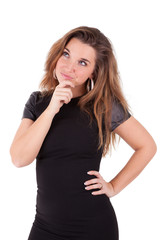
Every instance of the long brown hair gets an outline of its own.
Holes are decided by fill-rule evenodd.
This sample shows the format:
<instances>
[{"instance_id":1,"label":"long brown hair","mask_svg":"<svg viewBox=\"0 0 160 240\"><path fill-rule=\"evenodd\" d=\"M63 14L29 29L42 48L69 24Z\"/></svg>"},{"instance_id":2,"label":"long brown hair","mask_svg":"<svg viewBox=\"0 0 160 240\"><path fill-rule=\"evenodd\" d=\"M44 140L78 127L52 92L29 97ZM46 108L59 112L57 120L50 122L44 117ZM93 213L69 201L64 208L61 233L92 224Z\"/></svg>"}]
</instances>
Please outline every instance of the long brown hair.
<instances>
[{"instance_id":1,"label":"long brown hair","mask_svg":"<svg viewBox=\"0 0 160 240\"><path fill-rule=\"evenodd\" d=\"M93 28L85 26L81 26L72 30L67 33L60 39L54 43L49 52L45 65L45 74L39 86L42 91L42 94L52 94L54 90L59 83L57 79L53 77L53 72L56 66L57 61L61 56L67 43L74 37L94 48L96 51L96 61L95 68L93 74L94 88L80 98L78 104L80 108L90 115L91 122L93 119L93 114L92 116L91 105L93 108L94 116L96 119L98 125L99 135L99 144L98 148L99 150L102 146L103 152L102 156L104 157L108 152L111 148L112 144L115 149L116 134L111 131L111 116L112 104L114 100L118 101L122 106L125 113L125 118L127 115L127 111L130 111L129 106L125 98L121 87L120 78L118 70L117 62L113 52L113 48L110 40L100 31L96 28ZM86 80L86 86L88 85L89 79Z\"/></svg>"}]
</instances>

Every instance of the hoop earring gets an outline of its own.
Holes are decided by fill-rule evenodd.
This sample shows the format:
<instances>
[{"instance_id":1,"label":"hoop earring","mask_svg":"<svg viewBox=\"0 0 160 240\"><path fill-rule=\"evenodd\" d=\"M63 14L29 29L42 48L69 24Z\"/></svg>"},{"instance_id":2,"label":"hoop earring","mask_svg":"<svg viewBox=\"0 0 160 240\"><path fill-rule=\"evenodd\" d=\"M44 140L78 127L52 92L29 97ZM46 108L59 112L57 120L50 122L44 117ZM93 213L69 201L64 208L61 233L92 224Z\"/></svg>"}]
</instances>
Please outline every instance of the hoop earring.
<instances>
[{"instance_id":1,"label":"hoop earring","mask_svg":"<svg viewBox=\"0 0 160 240\"><path fill-rule=\"evenodd\" d=\"M53 78L57 80L57 75L56 77L55 68L53 71Z\"/></svg>"},{"instance_id":2,"label":"hoop earring","mask_svg":"<svg viewBox=\"0 0 160 240\"><path fill-rule=\"evenodd\" d=\"M87 90L88 92L92 90L94 87L94 83L93 79L88 78L87 86Z\"/></svg>"},{"instance_id":3,"label":"hoop earring","mask_svg":"<svg viewBox=\"0 0 160 240\"><path fill-rule=\"evenodd\" d=\"M91 91L94 87L94 83L93 79L90 79L91 85Z\"/></svg>"},{"instance_id":4,"label":"hoop earring","mask_svg":"<svg viewBox=\"0 0 160 240\"><path fill-rule=\"evenodd\" d=\"M87 86L87 90L88 92L92 90L94 87L94 82L92 78L88 78Z\"/></svg>"}]
</instances>

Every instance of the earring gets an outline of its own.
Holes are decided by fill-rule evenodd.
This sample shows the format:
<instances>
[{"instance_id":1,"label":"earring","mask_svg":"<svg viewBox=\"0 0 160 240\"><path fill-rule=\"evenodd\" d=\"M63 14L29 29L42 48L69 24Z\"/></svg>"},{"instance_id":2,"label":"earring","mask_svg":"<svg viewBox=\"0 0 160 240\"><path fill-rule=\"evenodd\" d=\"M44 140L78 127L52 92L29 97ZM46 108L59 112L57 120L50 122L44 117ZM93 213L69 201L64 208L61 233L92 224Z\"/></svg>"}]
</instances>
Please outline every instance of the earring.
<instances>
[{"instance_id":1,"label":"earring","mask_svg":"<svg viewBox=\"0 0 160 240\"><path fill-rule=\"evenodd\" d=\"M94 83L93 79L90 79L91 85L91 91L94 87Z\"/></svg>"},{"instance_id":2,"label":"earring","mask_svg":"<svg viewBox=\"0 0 160 240\"><path fill-rule=\"evenodd\" d=\"M92 90L94 87L94 83L93 79L88 78L87 89L88 92Z\"/></svg>"},{"instance_id":3,"label":"earring","mask_svg":"<svg viewBox=\"0 0 160 240\"><path fill-rule=\"evenodd\" d=\"M53 71L53 78L57 80L57 75L56 77L55 68Z\"/></svg>"}]
</instances>

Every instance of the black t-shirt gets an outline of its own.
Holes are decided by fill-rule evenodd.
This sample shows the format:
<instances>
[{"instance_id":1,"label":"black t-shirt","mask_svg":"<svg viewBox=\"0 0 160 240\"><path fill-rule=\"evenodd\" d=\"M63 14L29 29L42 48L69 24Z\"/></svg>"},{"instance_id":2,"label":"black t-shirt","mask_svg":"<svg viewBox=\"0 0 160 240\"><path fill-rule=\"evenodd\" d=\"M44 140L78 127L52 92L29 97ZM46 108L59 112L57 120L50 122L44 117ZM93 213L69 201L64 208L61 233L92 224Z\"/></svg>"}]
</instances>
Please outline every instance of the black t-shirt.
<instances>
[{"instance_id":1,"label":"black t-shirt","mask_svg":"<svg viewBox=\"0 0 160 240\"><path fill-rule=\"evenodd\" d=\"M48 105L49 102L51 98L51 96L46 96L42 98L41 95L40 91L36 91L32 93L29 98L25 105L22 118L28 118L34 121L35 121L39 116L45 109ZM115 102L113 103L112 114L111 131L112 131L122 123L129 118L130 118L131 115L128 111L128 115L126 119L124 119L124 111L121 105ZM77 100L81 97L71 98L71 102L77 102ZM70 102L69 104L71 104Z\"/></svg>"},{"instance_id":2,"label":"black t-shirt","mask_svg":"<svg viewBox=\"0 0 160 240\"><path fill-rule=\"evenodd\" d=\"M54 117L52 123L39 152L36 159L37 194L36 211L36 216L44 223L49 225L54 223L58 226L63 223L77 222L77 227L81 220L84 222L87 230L87 223L90 224L93 219L99 216L104 223L104 229L106 229L106 223L112 212L113 211L108 198L105 194L95 196L90 193L94 190L86 190L84 184L85 181L95 178L96 176L87 174L88 171L93 170L99 171L100 164L102 156L102 148L97 151L98 143L98 128L95 118L90 127L88 114L81 111L77 104L79 97L70 99L72 100L67 104L63 104L59 112ZM40 97L40 92L36 91L31 94L25 105L22 118L28 118L35 121L47 107L51 99L51 96ZM122 107L118 104L114 104L112 111L112 131L124 121L124 112ZM129 112L127 119L131 116ZM69 229L70 225L67 225L67 229ZM62 228L64 232L64 226ZM102 235L104 233L100 231Z\"/></svg>"}]
</instances>

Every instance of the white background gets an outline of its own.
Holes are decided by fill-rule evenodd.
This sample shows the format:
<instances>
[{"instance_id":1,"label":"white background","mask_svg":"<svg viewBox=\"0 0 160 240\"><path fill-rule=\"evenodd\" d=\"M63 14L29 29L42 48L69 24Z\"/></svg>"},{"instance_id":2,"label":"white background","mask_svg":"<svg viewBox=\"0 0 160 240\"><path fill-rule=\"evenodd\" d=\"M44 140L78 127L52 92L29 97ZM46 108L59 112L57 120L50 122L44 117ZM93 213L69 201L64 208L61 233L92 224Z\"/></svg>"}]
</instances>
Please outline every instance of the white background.
<instances>
[{"instance_id":1,"label":"white background","mask_svg":"<svg viewBox=\"0 0 160 240\"><path fill-rule=\"evenodd\" d=\"M160 133L159 120L159 86L160 76L159 67L160 45L159 23L160 19L158 1L137 0L131 1L124 0L118 1L113 0L111 1L88 1L84 0L78 1L69 0L65 1L37 0L17 1L6 0L0 2L0 22L1 26L0 63L1 69L0 73L1 83L0 101L1 121L0 127L1 139L1 157L0 180L0 224L1 228L0 237L5 240L15 239L18 240L27 240L35 214L36 194L37 189L36 184L35 161L27 167L17 168L12 164L9 152L9 148L15 133L20 123L24 105L32 91L38 90L38 86L44 74L44 65L47 54L52 44L67 32L73 28L84 25L98 28L111 40L114 47L123 85L124 92L133 112L134 117L146 128L155 140L159 148L159 140L158 135ZM160 176L159 149L157 153L141 174L119 194L111 199L118 219L120 235L120 240L143 240L160 239L159 224L160 206L159 208L160 198L159 188ZM120 143L113 152L111 157L108 156L101 161L100 172L107 181L111 180L131 157L133 150L121 139Z\"/></svg>"}]
</instances>

